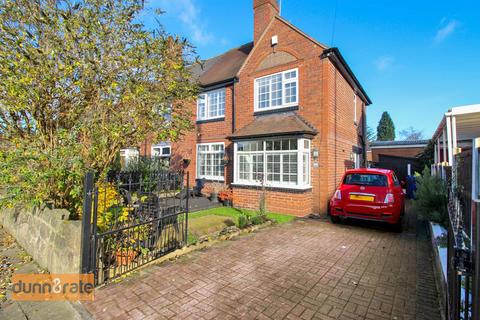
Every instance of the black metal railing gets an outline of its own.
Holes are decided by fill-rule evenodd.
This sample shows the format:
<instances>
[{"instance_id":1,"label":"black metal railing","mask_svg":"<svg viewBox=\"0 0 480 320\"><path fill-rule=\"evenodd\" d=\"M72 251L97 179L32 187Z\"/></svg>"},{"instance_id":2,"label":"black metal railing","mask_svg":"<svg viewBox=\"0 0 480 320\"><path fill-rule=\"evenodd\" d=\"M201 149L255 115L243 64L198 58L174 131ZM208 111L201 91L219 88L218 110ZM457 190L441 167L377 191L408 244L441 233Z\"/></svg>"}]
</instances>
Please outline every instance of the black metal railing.
<instances>
[{"instance_id":1,"label":"black metal railing","mask_svg":"<svg viewBox=\"0 0 480 320\"><path fill-rule=\"evenodd\" d=\"M472 237L471 229L472 223L472 208L471 185L472 181L471 160L471 153L466 152L456 155L454 166L447 169L448 201L448 216L447 227L448 233L447 262L447 318L454 320L471 320L469 319L480 320L473 317L473 302L475 298L472 291L473 282L479 280L473 276Z\"/></svg>"},{"instance_id":2,"label":"black metal railing","mask_svg":"<svg viewBox=\"0 0 480 320\"><path fill-rule=\"evenodd\" d=\"M133 270L187 244L188 230L188 173L169 171L154 171L152 172L112 172L104 179L95 181L93 173L87 173L85 180L85 194L83 215L82 260L82 273L93 273L96 285L103 283Z\"/></svg>"}]
</instances>

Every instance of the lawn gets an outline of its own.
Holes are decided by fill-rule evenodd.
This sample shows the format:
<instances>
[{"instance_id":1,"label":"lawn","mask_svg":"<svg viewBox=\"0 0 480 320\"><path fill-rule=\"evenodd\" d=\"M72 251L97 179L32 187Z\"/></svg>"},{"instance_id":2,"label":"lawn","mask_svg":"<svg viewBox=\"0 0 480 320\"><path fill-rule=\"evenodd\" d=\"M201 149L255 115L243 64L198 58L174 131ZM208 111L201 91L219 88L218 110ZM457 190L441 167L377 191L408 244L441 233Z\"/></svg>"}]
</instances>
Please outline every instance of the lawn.
<instances>
[{"instance_id":1,"label":"lawn","mask_svg":"<svg viewBox=\"0 0 480 320\"><path fill-rule=\"evenodd\" d=\"M223 229L229 226L238 225L238 219L242 212L241 210L228 207L219 207L192 213L189 213L189 243L193 242L201 236L210 234ZM287 215L275 213L267 213L267 218L274 220L279 224L285 223L294 220L296 217ZM245 211L253 216L257 214L256 212L245 210Z\"/></svg>"}]
</instances>

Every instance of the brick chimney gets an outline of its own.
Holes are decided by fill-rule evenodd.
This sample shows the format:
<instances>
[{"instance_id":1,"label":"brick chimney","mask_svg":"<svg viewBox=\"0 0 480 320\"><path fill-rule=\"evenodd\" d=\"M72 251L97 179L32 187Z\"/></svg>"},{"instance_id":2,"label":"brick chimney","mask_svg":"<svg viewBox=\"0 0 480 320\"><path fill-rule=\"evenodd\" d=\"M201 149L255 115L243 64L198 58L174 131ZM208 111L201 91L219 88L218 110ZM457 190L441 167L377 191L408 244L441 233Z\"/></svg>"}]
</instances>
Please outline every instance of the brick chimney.
<instances>
[{"instance_id":1,"label":"brick chimney","mask_svg":"<svg viewBox=\"0 0 480 320\"><path fill-rule=\"evenodd\" d=\"M272 19L277 15L279 15L279 6L277 0L253 0L254 18L254 45L258 41L260 37Z\"/></svg>"}]
</instances>

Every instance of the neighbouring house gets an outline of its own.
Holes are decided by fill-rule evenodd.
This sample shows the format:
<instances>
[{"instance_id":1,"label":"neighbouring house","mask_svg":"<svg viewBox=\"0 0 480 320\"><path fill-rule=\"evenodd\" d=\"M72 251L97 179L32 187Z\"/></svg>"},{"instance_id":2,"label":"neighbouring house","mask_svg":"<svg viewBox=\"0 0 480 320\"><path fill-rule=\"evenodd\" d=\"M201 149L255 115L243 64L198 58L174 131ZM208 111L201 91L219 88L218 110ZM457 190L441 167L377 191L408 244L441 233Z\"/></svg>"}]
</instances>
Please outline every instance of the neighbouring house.
<instances>
[{"instance_id":1,"label":"neighbouring house","mask_svg":"<svg viewBox=\"0 0 480 320\"><path fill-rule=\"evenodd\" d=\"M363 166L366 162L366 107L371 101L337 48L330 48L309 36L279 15L279 6L276 0L253 0L254 26L253 41L242 45L205 61L193 70L202 89L196 105L191 105L195 129L171 145L172 165L182 168L190 173L190 185L194 184L196 179L205 179L207 183L206 193L218 182L233 189L233 206L258 210L263 184L266 189L266 204L269 211L304 216L311 213L325 213L328 201L346 169ZM147 144L142 150L149 150L151 144Z\"/></svg>"},{"instance_id":2,"label":"neighbouring house","mask_svg":"<svg viewBox=\"0 0 480 320\"><path fill-rule=\"evenodd\" d=\"M158 158L164 160L166 164L170 163L170 160L172 152L171 150L172 148L170 142L163 142L153 143L149 141L145 141L140 147L135 147L125 148L120 150L120 164L122 168L128 167L131 162L132 161L141 157L152 158Z\"/></svg>"},{"instance_id":3,"label":"neighbouring house","mask_svg":"<svg viewBox=\"0 0 480 320\"><path fill-rule=\"evenodd\" d=\"M423 168L421 166L418 156L423 152L429 141L430 140L411 140L407 141L376 141L370 142L368 151L367 152L367 158L371 167L384 168L394 170L400 180L406 180L407 175L416 172L421 172Z\"/></svg>"}]
</instances>

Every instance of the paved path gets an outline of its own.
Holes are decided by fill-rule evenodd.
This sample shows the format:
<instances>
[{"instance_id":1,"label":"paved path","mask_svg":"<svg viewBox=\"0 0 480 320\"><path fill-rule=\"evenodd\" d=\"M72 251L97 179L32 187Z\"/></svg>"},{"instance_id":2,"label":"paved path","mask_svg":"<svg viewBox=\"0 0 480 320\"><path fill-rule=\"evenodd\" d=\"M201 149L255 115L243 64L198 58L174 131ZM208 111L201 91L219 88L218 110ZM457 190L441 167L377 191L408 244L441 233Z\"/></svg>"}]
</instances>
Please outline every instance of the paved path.
<instances>
[{"instance_id":1,"label":"paved path","mask_svg":"<svg viewBox=\"0 0 480 320\"><path fill-rule=\"evenodd\" d=\"M272 228L189 255L176 262L148 267L134 278L97 290L95 302L85 304L88 310L99 319L289 319L440 319L437 294L433 275L431 250L422 225L411 219L408 230L399 235L381 228L372 228L362 224L334 225L326 221L308 220Z\"/></svg>"}]
</instances>

